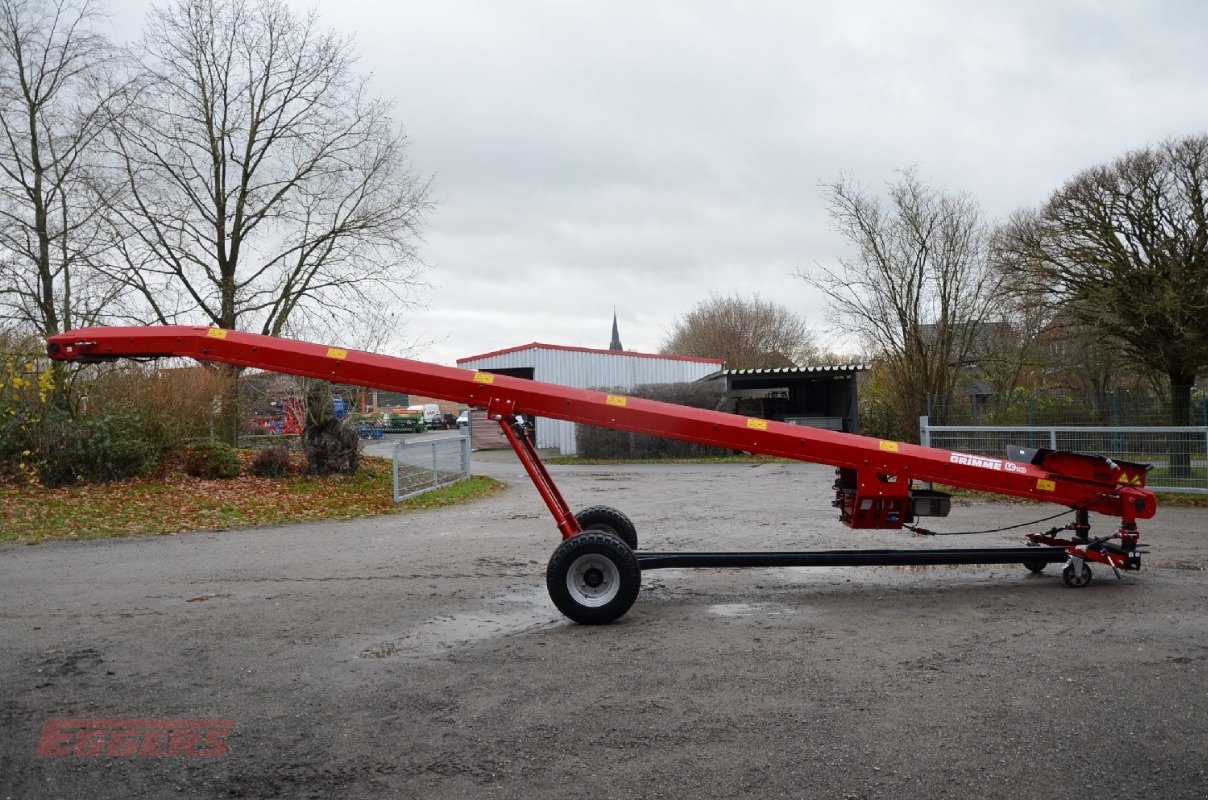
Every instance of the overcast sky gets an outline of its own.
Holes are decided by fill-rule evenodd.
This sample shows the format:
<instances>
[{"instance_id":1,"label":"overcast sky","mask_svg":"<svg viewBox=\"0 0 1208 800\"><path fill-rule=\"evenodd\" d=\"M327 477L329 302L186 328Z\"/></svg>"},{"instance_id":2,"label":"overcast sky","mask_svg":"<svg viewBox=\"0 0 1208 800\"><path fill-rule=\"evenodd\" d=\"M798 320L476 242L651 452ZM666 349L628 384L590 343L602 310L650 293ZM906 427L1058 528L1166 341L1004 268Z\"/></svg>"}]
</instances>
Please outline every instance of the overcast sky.
<instances>
[{"instance_id":1,"label":"overcast sky","mask_svg":"<svg viewBox=\"0 0 1208 800\"><path fill-rule=\"evenodd\" d=\"M393 102L417 172L432 178L439 206L431 216L421 253L430 265L426 309L411 312L405 340L426 342L413 355L439 363L531 341L607 348L614 305L625 348L654 353L680 315L711 294L760 294L804 314L812 325L827 331L826 302L792 275L805 266L829 263L847 251L824 217L821 184L844 174L877 189L906 166L941 189L971 192L992 220L1042 201L1075 172L1163 138L1208 131L1208 1L1114 2L1110 0L931 0L847 2L566 1L320 0L313 4L325 25L353 36L379 93ZM147 1L110 0L116 39L138 38Z\"/></svg>"}]
</instances>

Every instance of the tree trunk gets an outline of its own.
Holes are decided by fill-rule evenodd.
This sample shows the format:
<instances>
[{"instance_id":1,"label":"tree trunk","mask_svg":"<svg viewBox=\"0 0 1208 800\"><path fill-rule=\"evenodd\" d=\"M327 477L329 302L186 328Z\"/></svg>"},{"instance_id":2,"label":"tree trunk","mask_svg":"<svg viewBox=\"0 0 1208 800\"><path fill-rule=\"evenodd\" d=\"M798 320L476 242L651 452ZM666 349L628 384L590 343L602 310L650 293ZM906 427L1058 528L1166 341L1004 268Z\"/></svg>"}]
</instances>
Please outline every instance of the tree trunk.
<instances>
[{"instance_id":1,"label":"tree trunk","mask_svg":"<svg viewBox=\"0 0 1208 800\"><path fill-rule=\"evenodd\" d=\"M333 407L331 383L316 381L306 392L305 401L306 411L302 442L307 461L307 474L323 476L334 474L354 474L359 466L359 442L358 435L336 418Z\"/></svg>"},{"instance_id":2,"label":"tree trunk","mask_svg":"<svg viewBox=\"0 0 1208 800\"><path fill-rule=\"evenodd\" d=\"M1190 407L1191 391L1196 375L1173 371L1168 373L1170 384L1170 402L1169 425L1181 427L1190 425ZM1169 436L1170 478L1187 479L1192 478L1189 437L1178 433Z\"/></svg>"},{"instance_id":3,"label":"tree trunk","mask_svg":"<svg viewBox=\"0 0 1208 800\"><path fill-rule=\"evenodd\" d=\"M222 396L218 399L214 423L214 438L238 448L241 420L239 394L239 378L243 368L233 365L223 365L218 366L224 377Z\"/></svg>"}]
</instances>

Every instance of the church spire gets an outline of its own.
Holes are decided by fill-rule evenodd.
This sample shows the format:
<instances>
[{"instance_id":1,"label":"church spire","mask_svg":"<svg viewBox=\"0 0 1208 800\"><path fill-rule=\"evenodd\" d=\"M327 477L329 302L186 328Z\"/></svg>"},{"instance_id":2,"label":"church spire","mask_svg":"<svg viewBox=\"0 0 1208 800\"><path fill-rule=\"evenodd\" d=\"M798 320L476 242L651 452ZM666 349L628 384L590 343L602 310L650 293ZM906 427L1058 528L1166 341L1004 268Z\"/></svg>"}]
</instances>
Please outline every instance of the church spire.
<instances>
[{"instance_id":1,"label":"church spire","mask_svg":"<svg viewBox=\"0 0 1208 800\"><path fill-rule=\"evenodd\" d=\"M612 335L611 342L608 350L619 351L623 350L619 335L616 312L614 307L614 314L612 328Z\"/></svg>"}]
</instances>

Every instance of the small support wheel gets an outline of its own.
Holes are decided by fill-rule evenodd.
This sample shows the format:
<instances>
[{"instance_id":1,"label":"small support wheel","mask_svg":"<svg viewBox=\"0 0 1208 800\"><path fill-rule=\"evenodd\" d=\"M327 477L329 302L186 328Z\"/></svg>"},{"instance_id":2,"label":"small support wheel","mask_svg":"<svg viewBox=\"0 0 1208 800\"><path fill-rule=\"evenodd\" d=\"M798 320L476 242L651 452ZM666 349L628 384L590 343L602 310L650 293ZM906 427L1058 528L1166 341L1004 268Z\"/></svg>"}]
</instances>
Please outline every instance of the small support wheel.
<instances>
[{"instance_id":1,"label":"small support wheel","mask_svg":"<svg viewBox=\"0 0 1208 800\"><path fill-rule=\"evenodd\" d=\"M1062 575L1064 581L1066 585L1072 588L1084 588L1092 581L1092 573L1088 564L1081 562L1081 569L1076 571L1074 564L1068 564L1063 568Z\"/></svg>"},{"instance_id":2,"label":"small support wheel","mask_svg":"<svg viewBox=\"0 0 1208 800\"><path fill-rule=\"evenodd\" d=\"M1043 572L1048 563L1048 562L1041 560L1034 560L1023 562L1023 566L1028 570L1033 573L1039 574Z\"/></svg>"},{"instance_id":3,"label":"small support wheel","mask_svg":"<svg viewBox=\"0 0 1208 800\"><path fill-rule=\"evenodd\" d=\"M638 539L635 525L625 514L614 508L607 506L594 506L578 511L575 516L580 526L584 531L597 530L617 536L629 546L631 550L638 550Z\"/></svg>"},{"instance_id":4,"label":"small support wheel","mask_svg":"<svg viewBox=\"0 0 1208 800\"><path fill-rule=\"evenodd\" d=\"M635 602L640 589L641 569L636 557L627 544L615 535L593 530L566 539L551 556L547 569L547 589L551 599L561 613L579 624L608 624L623 616Z\"/></svg>"}]
</instances>

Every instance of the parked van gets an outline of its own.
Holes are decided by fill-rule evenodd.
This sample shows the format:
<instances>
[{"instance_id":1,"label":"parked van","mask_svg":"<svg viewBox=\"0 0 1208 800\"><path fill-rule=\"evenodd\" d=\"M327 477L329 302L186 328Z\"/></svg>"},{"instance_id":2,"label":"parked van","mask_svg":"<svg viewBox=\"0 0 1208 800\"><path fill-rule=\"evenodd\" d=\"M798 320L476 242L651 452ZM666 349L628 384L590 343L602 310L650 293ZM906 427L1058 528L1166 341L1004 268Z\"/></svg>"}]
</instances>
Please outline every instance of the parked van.
<instances>
[{"instance_id":1,"label":"parked van","mask_svg":"<svg viewBox=\"0 0 1208 800\"><path fill-rule=\"evenodd\" d=\"M425 427L432 428L434 422L442 417L442 413L438 404L423 404L419 405L410 406L408 410L421 412L423 416Z\"/></svg>"}]
</instances>

